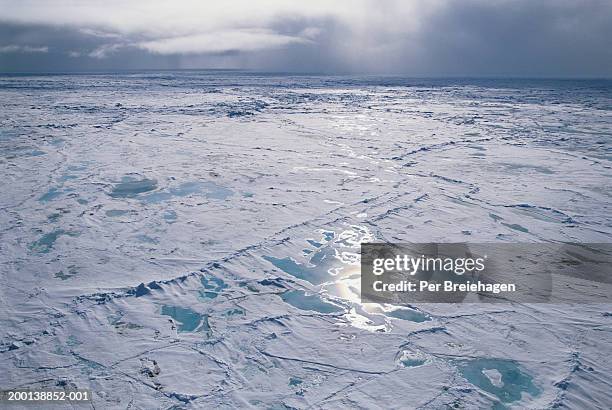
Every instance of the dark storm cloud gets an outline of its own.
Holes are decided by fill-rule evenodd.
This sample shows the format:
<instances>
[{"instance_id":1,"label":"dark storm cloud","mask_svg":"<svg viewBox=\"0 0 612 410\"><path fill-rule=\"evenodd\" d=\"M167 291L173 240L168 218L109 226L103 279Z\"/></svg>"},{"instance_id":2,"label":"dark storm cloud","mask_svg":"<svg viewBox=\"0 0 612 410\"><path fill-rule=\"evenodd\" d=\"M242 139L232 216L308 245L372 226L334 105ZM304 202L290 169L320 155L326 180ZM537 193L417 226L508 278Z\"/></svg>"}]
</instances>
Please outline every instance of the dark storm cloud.
<instances>
[{"instance_id":1,"label":"dark storm cloud","mask_svg":"<svg viewBox=\"0 0 612 410\"><path fill-rule=\"evenodd\" d=\"M558 0L553 2L539 1L526 1L484 2L468 1L455 3L443 13L433 16L426 28L420 34L418 43L422 45L420 54L424 70L438 66L438 73L457 73L468 75L473 72L488 75L533 75L572 76L576 75L599 76L610 76L612 72L612 2L600 1L570 1Z\"/></svg>"},{"instance_id":2,"label":"dark storm cloud","mask_svg":"<svg viewBox=\"0 0 612 410\"><path fill-rule=\"evenodd\" d=\"M72 2L59 0L42 2L25 0L20 2L0 1L0 5L5 11L0 18L0 71L38 71L157 68L246 68L279 71L401 74L423 76L612 76L612 2L592 0L492 1L479 0L447 1L381 1L289 2L269 0L254 2L235 0L216 6L200 2L133 1L128 3L111 0L83 2L77 9Z\"/></svg>"}]
</instances>

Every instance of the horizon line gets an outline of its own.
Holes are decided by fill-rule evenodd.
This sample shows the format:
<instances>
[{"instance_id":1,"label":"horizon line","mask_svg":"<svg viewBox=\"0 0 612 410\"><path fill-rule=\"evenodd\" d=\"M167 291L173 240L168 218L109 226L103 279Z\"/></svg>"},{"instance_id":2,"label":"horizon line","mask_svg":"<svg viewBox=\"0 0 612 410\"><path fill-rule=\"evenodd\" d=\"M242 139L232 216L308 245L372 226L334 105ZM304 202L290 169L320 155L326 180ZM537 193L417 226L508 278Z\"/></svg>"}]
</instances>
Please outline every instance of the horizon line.
<instances>
[{"instance_id":1,"label":"horizon line","mask_svg":"<svg viewBox=\"0 0 612 410\"><path fill-rule=\"evenodd\" d=\"M114 68L112 69L54 70L28 71L6 71L0 70L0 76L4 76L21 75L25 76L46 75L72 75L105 74L116 74L146 72L230 72L254 74L280 75L293 76L326 76L349 77L380 77L414 79L480 79L503 80L612 80L612 76L590 76L586 75L566 76L534 75L505 75L501 74L483 75L459 75L455 74L439 75L424 75L389 73L355 72L295 71L271 70L240 68L123 68Z\"/></svg>"}]
</instances>

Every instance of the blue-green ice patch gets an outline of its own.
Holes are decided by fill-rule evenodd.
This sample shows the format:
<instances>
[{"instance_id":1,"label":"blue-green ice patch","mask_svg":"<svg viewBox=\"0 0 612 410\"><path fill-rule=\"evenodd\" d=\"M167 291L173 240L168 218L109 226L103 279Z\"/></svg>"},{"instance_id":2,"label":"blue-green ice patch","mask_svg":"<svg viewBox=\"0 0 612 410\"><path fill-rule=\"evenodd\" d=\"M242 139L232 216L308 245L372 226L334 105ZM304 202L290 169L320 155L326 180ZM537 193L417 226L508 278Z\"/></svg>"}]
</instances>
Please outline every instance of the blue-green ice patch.
<instances>
[{"instance_id":1,"label":"blue-green ice patch","mask_svg":"<svg viewBox=\"0 0 612 410\"><path fill-rule=\"evenodd\" d=\"M496 396L502 403L510 403L521 400L523 392L535 398L542 392L533 382L532 377L523 371L514 361L501 359L487 359L483 358L466 361L457 361L456 364L461 374L466 380L484 390Z\"/></svg>"},{"instance_id":2,"label":"blue-green ice patch","mask_svg":"<svg viewBox=\"0 0 612 410\"><path fill-rule=\"evenodd\" d=\"M137 196L137 195L152 191L157 189L157 181L153 179L148 179L146 178L140 179L130 176L124 176L120 182L114 185L113 189L109 195L114 198L132 198Z\"/></svg>"},{"instance_id":3,"label":"blue-green ice patch","mask_svg":"<svg viewBox=\"0 0 612 410\"><path fill-rule=\"evenodd\" d=\"M416 310L404 308L401 308L390 311L385 312L386 316L408 321L417 322L418 323L431 320L429 316L423 313Z\"/></svg>"},{"instance_id":4,"label":"blue-green ice patch","mask_svg":"<svg viewBox=\"0 0 612 410\"><path fill-rule=\"evenodd\" d=\"M105 213L106 216L111 217L119 217L124 215L130 212L129 210L124 210L114 209L110 209L112 210L107 210Z\"/></svg>"},{"instance_id":5,"label":"blue-green ice patch","mask_svg":"<svg viewBox=\"0 0 612 410\"><path fill-rule=\"evenodd\" d=\"M301 310L314 311L325 314L343 312L342 308L331 303L326 302L321 299L319 295L315 294L307 295L304 291L298 290L294 290L292 291L287 291L280 295L283 301Z\"/></svg>"},{"instance_id":6,"label":"blue-green ice patch","mask_svg":"<svg viewBox=\"0 0 612 410\"><path fill-rule=\"evenodd\" d=\"M308 265L299 263L290 257L280 258L264 255L263 258L277 268L290 275L317 285L327 282L330 278L330 269L334 268L335 256L335 251L330 247L321 247L311 257Z\"/></svg>"},{"instance_id":7,"label":"blue-green ice patch","mask_svg":"<svg viewBox=\"0 0 612 410\"><path fill-rule=\"evenodd\" d=\"M332 231L323 231L322 234L325 240L326 241L328 242L334 239L335 233Z\"/></svg>"},{"instance_id":8,"label":"blue-green ice patch","mask_svg":"<svg viewBox=\"0 0 612 410\"><path fill-rule=\"evenodd\" d=\"M62 229L57 229L42 236L38 240L34 242L29 245L29 249L35 252L42 253L48 253L52 249L56 242L59 237L64 235L75 236L75 234L71 232L66 231Z\"/></svg>"},{"instance_id":9,"label":"blue-green ice patch","mask_svg":"<svg viewBox=\"0 0 612 410\"><path fill-rule=\"evenodd\" d=\"M199 298L204 300L209 299L214 299L225 289L229 286L221 279L217 278L213 276L204 276L200 279L203 289L199 290Z\"/></svg>"},{"instance_id":10,"label":"blue-green ice patch","mask_svg":"<svg viewBox=\"0 0 612 410\"><path fill-rule=\"evenodd\" d=\"M288 385L292 387L302 384L303 382L302 380L296 377L290 377Z\"/></svg>"},{"instance_id":11,"label":"blue-green ice patch","mask_svg":"<svg viewBox=\"0 0 612 410\"><path fill-rule=\"evenodd\" d=\"M53 188L49 188L49 190L39 198L40 203L41 202L48 202L56 198L62 194L62 191L58 190L58 188L52 187Z\"/></svg>"},{"instance_id":12,"label":"blue-green ice patch","mask_svg":"<svg viewBox=\"0 0 612 410\"><path fill-rule=\"evenodd\" d=\"M530 232L528 230L528 229L518 224L510 224L502 222L501 224L511 229L526 233Z\"/></svg>"},{"instance_id":13,"label":"blue-green ice patch","mask_svg":"<svg viewBox=\"0 0 612 410\"><path fill-rule=\"evenodd\" d=\"M163 305L160 313L163 315L172 317L177 323L177 330L180 332L189 332L210 331L210 326L208 320L208 315L198 313L192 310L192 309L175 306Z\"/></svg>"},{"instance_id":14,"label":"blue-green ice patch","mask_svg":"<svg viewBox=\"0 0 612 410\"><path fill-rule=\"evenodd\" d=\"M173 210L166 210L162 215L162 216L167 223L172 223L176 222L178 218L177 213Z\"/></svg>"},{"instance_id":15,"label":"blue-green ice patch","mask_svg":"<svg viewBox=\"0 0 612 410\"><path fill-rule=\"evenodd\" d=\"M307 242L312 246L318 248L320 248L323 244L314 240L310 239L307 239Z\"/></svg>"},{"instance_id":16,"label":"blue-green ice patch","mask_svg":"<svg viewBox=\"0 0 612 410\"><path fill-rule=\"evenodd\" d=\"M277 268L290 275L300 279L308 281L314 284L319 284L324 282L319 274L311 268L297 262L291 258L287 257L283 258L278 258L271 256L264 255L263 258Z\"/></svg>"}]
</instances>

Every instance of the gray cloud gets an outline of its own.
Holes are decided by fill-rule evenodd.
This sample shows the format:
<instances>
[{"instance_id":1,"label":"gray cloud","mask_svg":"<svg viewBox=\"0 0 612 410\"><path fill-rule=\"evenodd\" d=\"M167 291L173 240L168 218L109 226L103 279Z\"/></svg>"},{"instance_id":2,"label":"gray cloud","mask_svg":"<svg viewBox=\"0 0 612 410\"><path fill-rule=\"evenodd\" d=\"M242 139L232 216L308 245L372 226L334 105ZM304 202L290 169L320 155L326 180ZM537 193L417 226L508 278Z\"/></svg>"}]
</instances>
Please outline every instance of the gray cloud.
<instances>
[{"instance_id":1,"label":"gray cloud","mask_svg":"<svg viewBox=\"0 0 612 410\"><path fill-rule=\"evenodd\" d=\"M197 1L170 2L159 0L137 0L126 2L115 0L81 2L78 8L69 0L34 1L24 0L19 2L1 0L0 37L8 49L0 57L0 70L13 71L81 69L160 68L243 68L306 72L381 73L426 76L450 75L473 76L612 76L612 2L601 0L542 0L537 2L526 0L375 0L289 2L278 0L230 0L218 5ZM16 53L28 47L49 52Z\"/></svg>"},{"instance_id":2,"label":"gray cloud","mask_svg":"<svg viewBox=\"0 0 612 410\"><path fill-rule=\"evenodd\" d=\"M0 46L0 53L47 53L49 49L47 46L37 47L30 46L26 45L18 45L10 44L12 45Z\"/></svg>"},{"instance_id":3,"label":"gray cloud","mask_svg":"<svg viewBox=\"0 0 612 410\"><path fill-rule=\"evenodd\" d=\"M235 51L249 52L267 49L274 49L296 43L304 43L309 41L308 39L295 36L284 35L268 30L250 30L238 30L218 31L211 33L186 35L178 37L166 38L138 43L137 46L154 53L163 54L211 54Z\"/></svg>"},{"instance_id":4,"label":"gray cloud","mask_svg":"<svg viewBox=\"0 0 612 410\"><path fill-rule=\"evenodd\" d=\"M99 59L107 58L110 55L116 53L121 50L127 47L126 45L118 43L112 44L104 44L98 47L97 47L87 54L89 57ZM76 53L71 56L77 56Z\"/></svg>"}]
</instances>

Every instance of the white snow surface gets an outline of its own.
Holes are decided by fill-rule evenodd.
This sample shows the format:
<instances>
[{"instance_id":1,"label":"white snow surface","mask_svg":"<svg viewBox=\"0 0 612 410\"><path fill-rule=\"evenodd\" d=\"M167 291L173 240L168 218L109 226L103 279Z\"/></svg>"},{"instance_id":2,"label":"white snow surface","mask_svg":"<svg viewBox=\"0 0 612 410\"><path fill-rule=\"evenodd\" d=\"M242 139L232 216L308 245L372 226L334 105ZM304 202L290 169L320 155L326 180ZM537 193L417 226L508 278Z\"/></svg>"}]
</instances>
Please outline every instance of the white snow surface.
<instances>
[{"instance_id":1,"label":"white snow surface","mask_svg":"<svg viewBox=\"0 0 612 410\"><path fill-rule=\"evenodd\" d=\"M0 388L91 389L94 402L78 408L431 408L456 407L467 408L609 408L612 404L612 304L425 304L403 308L359 303L359 244L363 242L611 242L611 186L612 84L598 81L436 80L258 75L243 72L180 72L0 77L0 138L2 187L0 202Z\"/></svg>"}]
</instances>

